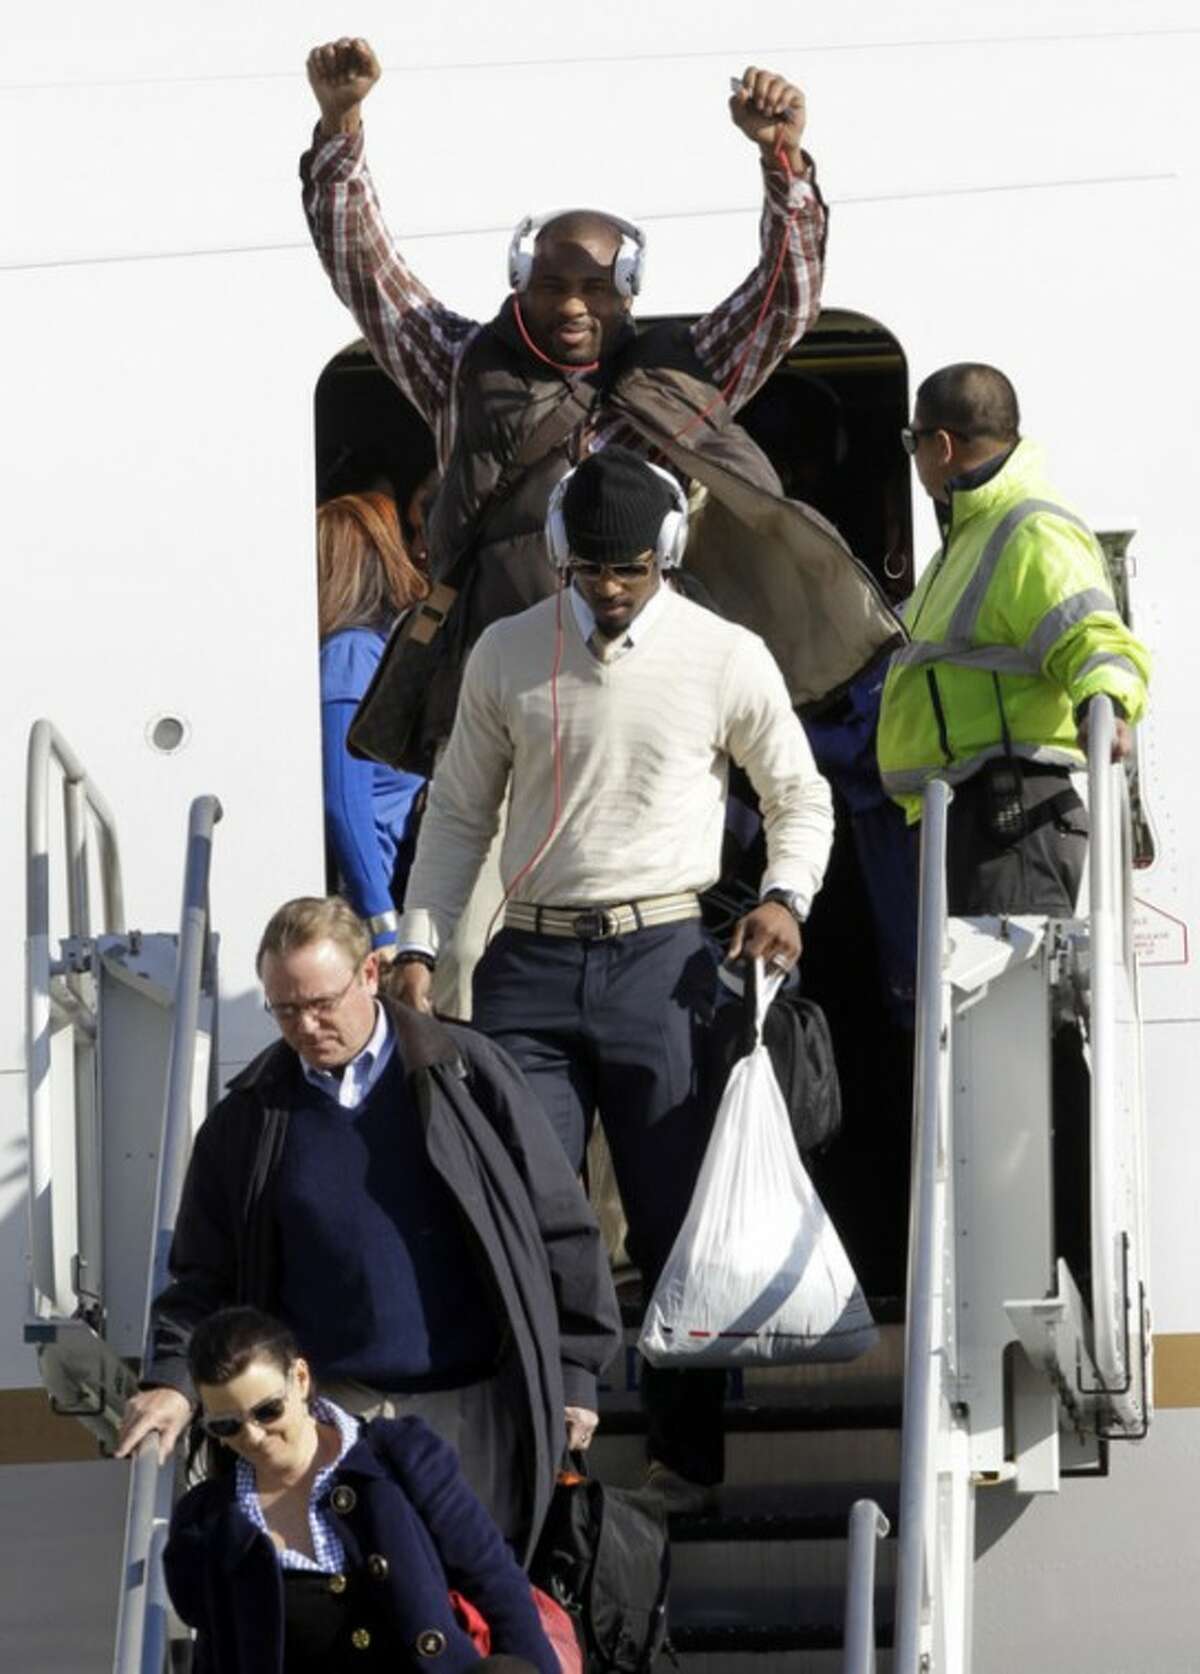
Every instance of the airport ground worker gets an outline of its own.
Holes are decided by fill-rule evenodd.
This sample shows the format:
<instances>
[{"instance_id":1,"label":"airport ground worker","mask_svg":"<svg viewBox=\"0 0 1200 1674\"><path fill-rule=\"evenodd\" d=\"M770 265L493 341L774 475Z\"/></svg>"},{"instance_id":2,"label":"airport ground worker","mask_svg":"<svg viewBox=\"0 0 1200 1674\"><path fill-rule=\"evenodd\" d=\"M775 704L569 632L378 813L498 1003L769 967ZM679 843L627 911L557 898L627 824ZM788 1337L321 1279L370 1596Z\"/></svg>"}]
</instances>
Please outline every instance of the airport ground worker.
<instances>
[{"instance_id":1,"label":"airport ground worker","mask_svg":"<svg viewBox=\"0 0 1200 1674\"><path fill-rule=\"evenodd\" d=\"M289 1325L328 1398L363 1417L418 1415L457 1450L466 1479L520 1555L528 1557L548 1504L564 1445L587 1445L596 1424L596 1379L619 1342L619 1316L606 1256L594 1218L539 1103L507 1055L475 1031L452 1027L377 998L379 959L366 926L338 899L300 898L279 908L264 930L257 966L281 1038L239 1075L199 1130L182 1196L170 1261L172 1283L153 1303L153 1347L141 1392L130 1399L118 1452L127 1454L154 1430L165 1458L194 1405L185 1356L193 1327L220 1308L241 1302L272 1312Z\"/></svg>"},{"instance_id":2,"label":"airport ground worker","mask_svg":"<svg viewBox=\"0 0 1200 1674\"><path fill-rule=\"evenodd\" d=\"M800 955L802 922L824 875L832 836L832 805L777 667L761 640L681 596L662 580L683 554L687 505L675 480L617 444L588 457L555 492L548 515L548 540L563 586L558 595L487 628L468 660L455 727L434 778L398 932L395 968L406 1000L428 1010L435 960L450 936L510 798L500 863L508 894L503 926L474 972L474 1021L517 1059L554 1124L573 1169L581 1167L594 1112L604 1125L629 1226L628 1246L649 1295L686 1213L708 1135L694 1049L714 1005L718 955L701 926L698 896L719 873L729 762L744 768L762 805L768 850L760 902L735 926L729 956L758 956L788 970ZM722 1373L644 1368L641 1389L649 1420L650 1479L672 1509L701 1509L723 1473Z\"/></svg>"},{"instance_id":3,"label":"airport ground worker","mask_svg":"<svg viewBox=\"0 0 1200 1674\"><path fill-rule=\"evenodd\" d=\"M956 786L947 828L949 911L960 915L1025 912L1073 916L1087 844L1087 814L1069 779L1086 749L1089 701L1103 692L1117 710L1115 751L1122 758L1131 751L1131 729L1145 711L1149 655L1120 618L1100 546L1078 514L1062 505L1046 481L1041 451L1020 435L1017 396L1006 375L991 366L964 362L937 370L921 384L903 441L937 513L944 541L903 611L912 642L895 654L885 682L878 733L878 759L885 787L916 821L924 783L939 776Z\"/></svg>"}]
</instances>

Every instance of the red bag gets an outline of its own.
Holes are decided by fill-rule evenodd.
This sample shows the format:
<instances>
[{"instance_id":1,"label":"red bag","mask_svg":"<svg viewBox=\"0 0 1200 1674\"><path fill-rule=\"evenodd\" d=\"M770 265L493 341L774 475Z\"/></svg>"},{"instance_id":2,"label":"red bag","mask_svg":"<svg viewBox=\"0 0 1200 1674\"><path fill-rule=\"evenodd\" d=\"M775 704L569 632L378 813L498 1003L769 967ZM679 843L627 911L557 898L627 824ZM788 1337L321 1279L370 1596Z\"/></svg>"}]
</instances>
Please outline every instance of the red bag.
<instances>
[{"instance_id":1,"label":"red bag","mask_svg":"<svg viewBox=\"0 0 1200 1674\"><path fill-rule=\"evenodd\" d=\"M459 1625L471 1640L482 1658L491 1654L491 1632L489 1624L470 1600L452 1588L447 1595Z\"/></svg>"},{"instance_id":2,"label":"red bag","mask_svg":"<svg viewBox=\"0 0 1200 1674\"><path fill-rule=\"evenodd\" d=\"M573 1619L561 1604L550 1595L536 1586L531 1586L532 1597L539 1616L542 1628L558 1659L562 1674L583 1674L583 1660L581 1647Z\"/></svg>"},{"instance_id":3,"label":"red bag","mask_svg":"<svg viewBox=\"0 0 1200 1674\"><path fill-rule=\"evenodd\" d=\"M558 1659L562 1674L583 1674L582 1653L573 1622L567 1611L545 1592L531 1585L531 1594L544 1633ZM455 1590L450 1590L449 1599L459 1624L475 1646L482 1658L491 1655L492 1642L490 1625L470 1600Z\"/></svg>"}]
</instances>

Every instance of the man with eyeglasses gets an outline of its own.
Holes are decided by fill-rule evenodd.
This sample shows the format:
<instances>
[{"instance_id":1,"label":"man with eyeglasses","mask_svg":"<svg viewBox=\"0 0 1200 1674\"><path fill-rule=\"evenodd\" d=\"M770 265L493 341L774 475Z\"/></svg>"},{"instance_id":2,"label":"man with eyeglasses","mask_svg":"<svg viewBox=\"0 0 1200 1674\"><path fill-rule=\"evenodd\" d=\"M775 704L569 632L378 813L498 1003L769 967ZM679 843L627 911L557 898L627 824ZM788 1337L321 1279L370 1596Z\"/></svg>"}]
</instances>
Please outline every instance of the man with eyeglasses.
<instances>
[{"instance_id":1,"label":"man with eyeglasses","mask_svg":"<svg viewBox=\"0 0 1200 1674\"><path fill-rule=\"evenodd\" d=\"M279 908L264 931L257 961L268 1007L283 1037L241 1073L199 1131L184 1188L170 1260L172 1283L153 1303L153 1348L141 1391L129 1401L117 1454L131 1454L149 1432L158 1432L160 1458L168 1456L193 1410L185 1355L192 1328L221 1307L245 1302L278 1316L292 1329L325 1394L362 1417L420 1415L457 1450L467 1479L519 1552L528 1554L544 1515L564 1444L587 1447L596 1424L596 1378L619 1342L616 1300L596 1222L544 1114L509 1057L481 1036L379 999L379 958L366 927L340 899L300 898Z\"/></svg>"},{"instance_id":2,"label":"man with eyeglasses","mask_svg":"<svg viewBox=\"0 0 1200 1674\"><path fill-rule=\"evenodd\" d=\"M832 804L777 666L762 640L682 597L663 578L683 557L687 504L675 481L622 446L610 445L587 459L554 491L547 526L549 549L564 585L558 595L487 629L469 659L452 736L434 777L397 937L396 972L408 1003L429 1010L433 964L451 936L510 796L500 864L506 887L504 925L475 969L473 1019L521 1065L556 1128L573 1169L581 1168L594 1113L604 1126L629 1227L628 1244L649 1295L686 1213L708 1134L693 1052L715 999L717 959L701 925L698 897L719 875L729 763L744 767L761 802L769 856L759 904L735 926L728 956L760 957L785 972L799 959L802 924L823 878L832 836ZM641 1386L649 1420L651 1482L675 1510L701 1509L723 1473L722 1373L646 1369Z\"/></svg>"},{"instance_id":3,"label":"man with eyeglasses","mask_svg":"<svg viewBox=\"0 0 1200 1674\"><path fill-rule=\"evenodd\" d=\"M1046 479L1041 450L1020 436L1018 402L1011 381L993 366L962 362L935 371L917 390L913 421L900 438L938 515L944 541L904 609L911 642L894 656L884 686L878 733L878 755L884 785L914 823L920 817L922 787L935 776L957 787L947 826L949 910L958 915L1031 912L1073 916L1087 845L1086 814L1069 778L1086 751L1089 703L1103 692L1117 713L1115 759L1131 753L1133 727L1146 707L1149 656L1119 616L1102 551L1080 516L1060 503Z\"/></svg>"}]
</instances>

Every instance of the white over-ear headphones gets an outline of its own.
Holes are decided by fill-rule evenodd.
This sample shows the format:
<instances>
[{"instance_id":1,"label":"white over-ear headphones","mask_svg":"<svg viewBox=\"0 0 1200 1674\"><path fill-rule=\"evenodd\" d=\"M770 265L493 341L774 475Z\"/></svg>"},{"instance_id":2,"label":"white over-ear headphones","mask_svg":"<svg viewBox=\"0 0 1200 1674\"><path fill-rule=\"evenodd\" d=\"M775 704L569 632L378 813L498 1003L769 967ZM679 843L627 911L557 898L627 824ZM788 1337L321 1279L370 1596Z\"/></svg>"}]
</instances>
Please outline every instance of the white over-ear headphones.
<instances>
[{"instance_id":1,"label":"white over-ear headphones","mask_svg":"<svg viewBox=\"0 0 1200 1674\"><path fill-rule=\"evenodd\" d=\"M655 559L663 570L675 569L681 564L686 546L688 530L688 502L682 487L669 472L647 461L641 462L671 488L675 507L666 513L659 529L654 550ZM565 474L555 486L549 499L545 527L546 547L551 564L561 575L568 568L571 556L563 512L564 496L577 467Z\"/></svg>"},{"instance_id":2,"label":"white over-ear headphones","mask_svg":"<svg viewBox=\"0 0 1200 1674\"><path fill-rule=\"evenodd\" d=\"M529 284L533 261L532 249L522 249L524 240L535 236L543 227L564 216L575 214L596 214L622 233L622 245L613 265L613 284L622 297L634 298L641 290L644 268L646 235L638 226L605 211L560 209L535 217L527 214L515 227L510 244L508 256L508 282L514 291L523 292ZM625 248L630 242L633 246L632 251Z\"/></svg>"}]
</instances>

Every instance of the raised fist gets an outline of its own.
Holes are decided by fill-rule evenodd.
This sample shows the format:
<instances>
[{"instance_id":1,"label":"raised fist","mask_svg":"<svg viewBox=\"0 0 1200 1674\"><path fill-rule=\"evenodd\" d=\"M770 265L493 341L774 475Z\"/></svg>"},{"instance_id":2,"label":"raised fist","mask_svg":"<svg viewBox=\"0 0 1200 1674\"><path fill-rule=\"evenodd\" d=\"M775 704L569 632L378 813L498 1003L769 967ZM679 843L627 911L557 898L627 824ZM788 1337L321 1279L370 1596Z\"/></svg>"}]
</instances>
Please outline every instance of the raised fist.
<instances>
[{"instance_id":1,"label":"raised fist","mask_svg":"<svg viewBox=\"0 0 1200 1674\"><path fill-rule=\"evenodd\" d=\"M799 172L803 164L800 146L806 119L805 97L801 90L776 73L751 66L746 69L729 101L730 114L735 125L760 147L768 160L782 149L794 171Z\"/></svg>"},{"instance_id":2,"label":"raised fist","mask_svg":"<svg viewBox=\"0 0 1200 1674\"><path fill-rule=\"evenodd\" d=\"M313 49L307 60L307 75L321 110L322 128L326 134L354 131L359 125L359 106L381 75L381 68L368 42L361 38L343 38Z\"/></svg>"}]
</instances>

